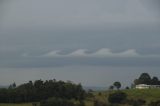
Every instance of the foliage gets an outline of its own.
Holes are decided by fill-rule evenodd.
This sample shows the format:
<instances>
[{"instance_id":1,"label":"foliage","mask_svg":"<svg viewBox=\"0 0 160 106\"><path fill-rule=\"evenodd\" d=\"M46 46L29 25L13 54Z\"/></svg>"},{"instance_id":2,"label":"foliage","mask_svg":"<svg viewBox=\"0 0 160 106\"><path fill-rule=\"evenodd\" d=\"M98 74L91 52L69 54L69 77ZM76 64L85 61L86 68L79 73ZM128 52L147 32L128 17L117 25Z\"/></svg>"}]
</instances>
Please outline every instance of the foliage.
<instances>
[{"instance_id":1,"label":"foliage","mask_svg":"<svg viewBox=\"0 0 160 106\"><path fill-rule=\"evenodd\" d=\"M45 100L51 97L54 97L66 99L70 99L83 100L85 98L86 94L81 85L82 84L75 84L71 82L58 81L54 80L45 81L45 82L41 80L37 80L33 83L34 82L30 81L27 83L21 85L17 87L9 87L8 89L2 88L4 89L0 89L0 103L15 103L32 102L38 102L42 100Z\"/></svg>"},{"instance_id":2,"label":"foliage","mask_svg":"<svg viewBox=\"0 0 160 106\"><path fill-rule=\"evenodd\" d=\"M108 88L111 90L115 89L114 88L114 86L112 85Z\"/></svg>"},{"instance_id":3,"label":"foliage","mask_svg":"<svg viewBox=\"0 0 160 106\"><path fill-rule=\"evenodd\" d=\"M115 81L113 85L118 89L122 88L121 87L121 83L117 81L116 83Z\"/></svg>"},{"instance_id":4,"label":"foliage","mask_svg":"<svg viewBox=\"0 0 160 106\"><path fill-rule=\"evenodd\" d=\"M107 99L111 93L118 92L115 90L101 91L96 91L92 92L93 97L89 97L85 96L87 97L82 101L84 101L81 106L85 104L85 106L94 106L94 104L95 100L96 100L101 103L103 104L103 103L107 105L105 106L133 106L133 104L138 104L136 103L132 103L132 105L127 102L133 101L131 102L136 102L140 100L145 101L147 102L143 105L141 106L158 106L153 104L157 104L155 102L159 101L160 95L160 90L158 89L145 89L141 90L135 89L130 89L128 90L120 90L127 94L127 99L122 102L122 104L110 104ZM32 104L30 103L26 104L28 103L22 104L13 104L9 103L5 104L0 103L0 106L32 106ZM77 103L79 104L80 102L73 99L74 100L70 100L75 102L73 103ZM101 92L102 95L99 95L99 92ZM40 106L39 104L38 106Z\"/></svg>"},{"instance_id":5,"label":"foliage","mask_svg":"<svg viewBox=\"0 0 160 106\"><path fill-rule=\"evenodd\" d=\"M51 98L53 99L49 99L40 103L41 105L42 106L74 106L74 103L71 101L65 99L57 98Z\"/></svg>"},{"instance_id":6,"label":"foliage","mask_svg":"<svg viewBox=\"0 0 160 106\"><path fill-rule=\"evenodd\" d=\"M139 78L134 80L134 84L136 85L141 84L156 85L160 85L160 82L158 78L154 76L152 79L148 73L142 73Z\"/></svg>"},{"instance_id":7,"label":"foliage","mask_svg":"<svg viewBox=\"0 0 160 106\"><path fill-rule=\"evenodd\" d=\"M94 106L107 106L107 104L99 100L94 100Z\"/></svg>"},{"instance_id":8,"label":"foliage","mask_svg":"<svg viewBox=\"0 0 160 106\"><path fill-rule=\"evenodd\" d=\"M145 100L141 99L135 100L137 99L129 99L131 100L127 100L126 103L133 106L141 106L145 104L147 102Z\"/></svg>"},{"instance_id":9,"label":"foliage","mask_svg":"<svg viewBox=\"0 0 160 106\"><path fill-rule=\"evenodd\" d=\"M160 96L160 89L141 89L143 90L135 89L130 89L128 90L124 90L123 93L124 91L127 95L128 99L137 99L135 100L140 99L142 99L146 101L147 102L151 102L149 101L156 100L154 101L159 100Z\"/></svg>"},{"instance_id":10,"label":"foliage","mask_svg":"<svg viewBox=\"0 0 160 106\"><path fill-rule=\"evenodd\" d=\"M149 103L149 106L160 106L160 100L155 101L153 103L153 101Z\"/></svg>"},{"instance_id":11,"label":"foliage","mask_svg":"<svg viewBox=\"0 0 160 106\"><path fill-rule=\"evenodd\" d=\"M77 103L75 101L66 99L58 98L53 97L49 99L41 102L41 104L40 102L41 106L85 106L84 102L82 101L81 101Z\"/></svg>"},{"instance_id":12,"label":"foliage","mask_svg":"<svg viewBox=\"0 0 160 106\"><path fill-rule=\"evenodd\" d=\"M109 102L115 104L113 103L118 103L116 104L121 103L126 100L127 96L127 94L123 92L119 91L109 94L108 100Z\"/></svg>"},{"instance_id":13,"label":"foliage","mask_svg":"<svg viewBox=\"0 0 160 106\"><path fill-rule=\"evenodd\" d=\"M130 89L128 86L125 88L126 90Z\"/></svg>"}]
</instances>

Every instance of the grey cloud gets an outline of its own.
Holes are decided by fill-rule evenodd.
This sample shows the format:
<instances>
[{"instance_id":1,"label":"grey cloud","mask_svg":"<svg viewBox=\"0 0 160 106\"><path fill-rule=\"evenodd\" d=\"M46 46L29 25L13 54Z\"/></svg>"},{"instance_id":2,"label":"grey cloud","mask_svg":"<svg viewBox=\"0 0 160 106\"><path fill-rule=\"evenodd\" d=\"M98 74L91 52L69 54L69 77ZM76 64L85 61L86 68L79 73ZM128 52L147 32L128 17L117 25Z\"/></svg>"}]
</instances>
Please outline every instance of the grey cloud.
<instances>
[{"instance_id":1,"label":"grey cloud","mask_svg":"<svg viewBox=\"0 0 160 106\"><path fill-rule=\"evenodd\" d=\"M102 24L100 25L111 23L138 23L136 24L142 23L159 22L159 18L152 15L150 11L145 10L141 4L140 0L123 0L119 1L115 0L103 0L99 1L95 0L83 0L79 1L71 0L62 0L58 1L46 0L45 2L41 0L34 1L30 0L24 0L18 1L20 0L15 0L15 1L8 4L6 14L4 15L5 19L3 23L4 28L6 27L10 29L15 28L13 27L20 28L26 28L49 27L53 27L54 29L58 29L62 27L69 28L67 27L73 28L76 26L82 26L90 24L92 27L92 23L94 25ZM24 9L19 9L22 8Z\"/></svg>"},{"instance_id":2,"label":"grey cloud","mask_svg":"<svg viewBox=\"0 0 160 106\"><path fill-rule=\"evenodd\" d=\"M57 77L63 79L72 78L74 72L77 76L74 78L77 82L82 80L76 77L80 74L84 75L80 70L87 70L88 73L95 69L93 76L99 75L97 79L89 78L87 75L85 79L93 84L98 84L99 81L105 80L112 80L112 78L107 78L104 74L109 74L109 76L120 75L113 71L103 72L103 78L102 78L98 71L108 69L108 67L114 67L122 75L128 76L132 72L149 72L153 73L152 69L158 73L160 61L159 54L160 56L160 23L159 4L159 0L44 0L4 0L0 0L0 74L1 76L0 83L9 81L6 79L12 80L12 78L19 82L23 79L23 74L27 74L28 77L30 72L32 77L33 78L41 78L41 73L44 75L51 72L52 68L58 74ZM54 57L53 50L62 50L57 54L61 57ZM110 51L97 52L102 48L109 48L112 50ZM14 72L19 73L20 78L17 78ZM88 49L86 51L82 50L76 51L82 48ZM43 55L50 53L51 57L45 56ZM125 71L121 71L124 67L128 67ZM122 76L115 78L123 80ZM127 53L128 56L124 56L123 52ZM64 71L59 72L59 68ZM75 70L79 70L77 75ZM72 69L71 73L67 71ZM99 80L99 77L103 79L101 80ZM4 67L6 70L3 72ZM87 67L93 67L91 68L85 68ZM33 68L39 68L36 70ZM68 77L64 76L68 74ZM79 66L78 68L74 66ZM8 69L9 67L9 71L6 71Z\"/></svg>"},{"instance_id":3,"label":"grey cloud","mask_svg":"<svg viewBox=\"0 0 160 106\"><path fill-rule=\"evenodd\" d=\"M26 58L22 57L24 58L9 59L5 59L5 61L1 61L0 64L1 67L20 68L35 68L52 67L59 67L70 66L79 65L83 67L84 66L112 66L116 67L120 66L135 67L159 67L160 62L160 58L158 57L140 57L142 58L132 57L124 58L120 57L114 58L115 57L110 58L106 58L86 57L73 57L75 58L68 57L58 58L34 57L28 57Z\"/></svg>"}]
</instances>

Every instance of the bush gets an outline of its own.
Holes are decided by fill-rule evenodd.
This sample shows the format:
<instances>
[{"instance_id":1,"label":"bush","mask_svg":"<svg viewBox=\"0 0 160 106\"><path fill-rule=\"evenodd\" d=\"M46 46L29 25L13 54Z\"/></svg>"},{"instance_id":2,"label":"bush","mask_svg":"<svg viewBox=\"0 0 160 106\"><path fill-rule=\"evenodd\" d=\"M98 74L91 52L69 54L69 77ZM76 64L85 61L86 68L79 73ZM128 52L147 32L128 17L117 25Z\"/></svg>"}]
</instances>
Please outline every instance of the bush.
<instances>
[{"instance_id":1,"label":"bush","mask_svg":"<svg viewBox=\"0 0 160 106\"><path fill-rule=\"evenodd\" d=\"M114 93L113 93L109 95L108 100L109 102L114 104L115 103L119 103L117 104L121 103L126 100L127 96L126 93L119 91Z\"/></svg>"},{"instance_id":2,"label":"bush","mask_svg":"<svg viewBox=\"0 0 160 106\"><path fill-rule=\"evenodd\" d=\"M52 97L54 98L51 98L47 100L41 102L40 105L41 106L85 106L85 103L82 101L80 101L76 103L75 102L74 100L71 100L59 98Z\"/></svg>"},{"instance_id":3,"label":"bush","mask_svg":"<svg viewBox=\"0 0 160 106\"><path fill-rule=\"evenodd\" d=\"M85 97L92 98L94 97L93 93L89 92L85 95L87 96Z\"/></svg>"},{"instance_id":4,"label":"bush","mask_svg":"<svg viewBox=\"0 0 160 106\"><path fill-rule=\"evenodd\" d=\"M59 98L52 98L45 101L43 101L39 104L41 104L41 106L75 106L74 103L68 100Z\"/></svg>"},{"instance_id":5,"label":"bush","mask_svg":"<svg viewBox=\"0 0 160 106\"><path fill-rule=\"evenodd\" d=\"M154 102L153 101L148 105L150 106L160 106L160 100Z\"/></svg>"},{"instance_id":6,"label":"bush","mask_svg":"<svg viewBox=\"0 0 160 106\"><path fill-rule=\"evenodd\" d=\"M97 94L100 96L103 94L100 92Z\"/></svg>"},{"instance_id":7,"label":"bush","mask_svg":"<svg viewBox=\"0 0 160 106\"><path fill-rule=\"evenodd\" d=\"M107 104L103 102L98 100L94 100L94 106L107 106Z\"/></svg>"},{"instance_id":8,"label":"bush","mask_svg":"<svg viewBox=\"0 0 160 106\"><path fill-rule=\"evenodd\" d=\"M127 104L134 106L141 106L145 104L147 102L145 100L141 99L136 100L130 99L132 100L127 100Z\"/></svg>"},{"instance_id":9,"label":"bush","mask_svg":"<svg viewBox=\"0 0 160 106\"><path fill-rule=\"evenodd\" d=\"M85 106L85 105L84 101L80 101L80 103L76 105L79 106Z\"/></svg>"}]
</instances>

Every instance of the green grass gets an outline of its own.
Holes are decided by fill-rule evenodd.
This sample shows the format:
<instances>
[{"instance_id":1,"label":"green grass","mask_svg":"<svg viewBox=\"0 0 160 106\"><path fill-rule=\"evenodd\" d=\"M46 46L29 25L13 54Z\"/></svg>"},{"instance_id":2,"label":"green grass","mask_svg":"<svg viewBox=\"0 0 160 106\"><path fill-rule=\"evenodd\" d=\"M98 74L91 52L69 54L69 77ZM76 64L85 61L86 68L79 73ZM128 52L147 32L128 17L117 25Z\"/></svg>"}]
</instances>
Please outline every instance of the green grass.
<instances>
[{"instance_id":1,"label":"green grass","mask_svg":"<svg viewBox=\"0 0 160 106\"><path fill-rule=\"evenodd\" d=\"M160 100L160 89L147 89L143 90L133 89L131 90L124 90L125 94L126 92L128 96L128 98L137 99L143 99L147 101L148 102L153 101Z\"/></svg>"},{"instance_id":2,"label":"green grass","mask_svg":"<svg viewBox=\"0 0 160 106\"><path fill-rule=\"evenodd\" d=\"M129 90L123 90L121 91L125 92L128 96L127 95L128 99L136 99L134 100L138 99L142 99L146 101L147 103L147 104L151 102L152 101L160 100L160 89L145 89L141 90L135 89L131 89ZM93 93L95 97L95 99L97 99L103 102L108 104L107 97L108 99L109 94L115 92L115 90L113 91L109 91L93 92ZM87 100L86 103L87 105L85 106L93 106L93 99L89 99L91 100ZM101 95L98 94L101 93Z\"/></svg>"}]
</instances>

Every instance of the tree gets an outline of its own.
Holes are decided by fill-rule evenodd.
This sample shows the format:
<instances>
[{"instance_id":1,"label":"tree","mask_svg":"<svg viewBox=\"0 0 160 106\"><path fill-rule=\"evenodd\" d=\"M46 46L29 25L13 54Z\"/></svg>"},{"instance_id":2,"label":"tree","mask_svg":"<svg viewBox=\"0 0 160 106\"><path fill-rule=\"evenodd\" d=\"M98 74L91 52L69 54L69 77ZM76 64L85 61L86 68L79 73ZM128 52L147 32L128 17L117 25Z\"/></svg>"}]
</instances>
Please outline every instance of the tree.
<instances>
[{"instance_id":1,"label":"tree","mask_svg":"<svg viewBox=\"0 0 160 106\"><path fill-rule=\"evenodd\" d=\"M9 88L4 89L0 89L0 103L15 103L32 102L38 102L43 100L47 100L49 98L53 97L62 99L66 99L70 100L73 99L81 101L84 99L85 99L86 95L87 95L81 84L75 84L72 82L57 81L55 80L44 81L40 80L36 80L35 82L30 81L27 83L22 84L16 87L16 84L11 84ZM83 104L82 102L81 106Z\"/></svg>"},{"instance_id":2,"label":"tree","mask_svg":"<svg viewBox=\"0 0 160 106\"><path fill-rule=\"evenodd\" d=\"M130 89L127 85L125 89L127 90Z\"/></svg>"},{"instance_id":3,"label":"tree","mask_svg":"<svg viewBox=\"0 0 160 106\"><path fill-rule=\"evenodd\" d=\"M117 88L118 91L121 87L121 83L117 81L116 83L115 81L113 85Z\"/></svg>"},{"instance_id":4,"label":"tree","mask_svg":"<svg viewBox=\"0 0 160 106\"><path fill-rule=\"evenodd\" d=\"M115 89L114 88L114 86L112 85L108 88L111 90Z\"/></svg>"},{"instance_id":5,"label":"tree","mask_svg":"<svg viewBox=\"0 0 160 106\"><path fill-rule=\"evenodd\" d=\"M151 82L151 78L149 74L147 73L142 73L139 78L139 83L142 84L150 84Z\"/></svg>"},{"instance_id":6,"label":"tree","mask_svg":"<svg viewBox=\"0 0 160 106\"><path fill-rule=\"evenodd\" d=\"M15 82L12 84L10 84L9 89L13 89L16 88L16 83Z\"/></svg>"},{"instance_id":7,"label":"tree","mask_svg":"<svg viewBox=\"0 0 160 106\"><path fill-rule=\"evenodd\" d=\"M142 83L138 80L140 79L135 79L134 82L135 83L131 86L134 87L136 85L140 84Z\"/></svg>"},{"instance_id":8,"label":"tree","mask_svg":"<svg viewBox=\"0 0 160 106\"><path fill-rule=\"evenodd\" d=\"M159 80L158 77L156 77L154 76L151 81L151 84L154 85L158 85L159 84Z\"/></svg>"},{"instance_id":9,"label":"tree","mask_svg":"<svg viewBox=\"0 0 160 106\"><path fill-rule=\"evenodd\" d=\"M152 81L151 82L151 78L149 74L147 73L142 73L139 78L134 80L134 84L136 85L141 84L146 84L150 85Z\"/></svg>"},{"instance_id":10,"label":"tree","mask_svg":"<svg viewBox=\"0 0 160 106\"><path fill-rule=\"evenodd\" d=\"M12 86L14 87L12 88L16 88L16 83L14 82Z\"/></svg>"},{"instance_id":11,"label":"tree","mask_svg":"<svg viewBox=\"0 0 160 106\"><path fill-rule=\"evenodd\" d=\"M111 94L109 94L108 100L109 102L114 104L117 103L119 103L117 104L124 102L122 101L126 100L127 96L127 94L123 92L119 91L117 92L115 92Z\"/></svg>"}]
</instances>

